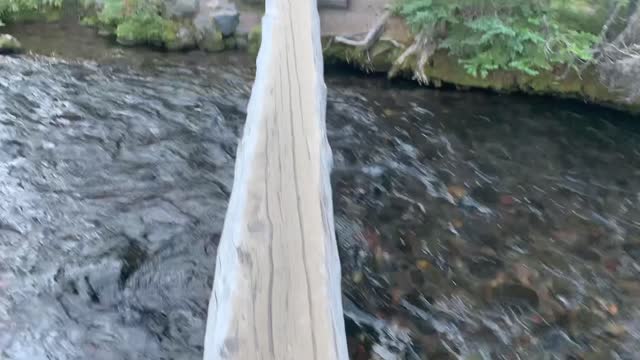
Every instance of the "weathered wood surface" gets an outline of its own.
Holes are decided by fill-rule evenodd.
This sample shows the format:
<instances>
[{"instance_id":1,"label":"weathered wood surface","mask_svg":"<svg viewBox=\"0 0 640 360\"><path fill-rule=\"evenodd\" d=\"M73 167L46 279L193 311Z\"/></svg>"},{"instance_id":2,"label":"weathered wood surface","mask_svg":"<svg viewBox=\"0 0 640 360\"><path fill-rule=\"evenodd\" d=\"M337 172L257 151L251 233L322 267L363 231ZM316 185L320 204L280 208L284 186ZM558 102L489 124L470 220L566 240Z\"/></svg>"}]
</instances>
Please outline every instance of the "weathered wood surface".
<instances>
[{"instance_id":1,"label":"weathered wood surface","mask_svg":"<svg viewBox=\"0 0 640 360\"><path fill-rule=\"evenodd\" d=\"M349 7L349 0L317 0L317 3L320 8L340 8L345 9ZM264 0L244 0L242 1L248 4L255 4L264 3Z\"/></svg>"},{"instance_id":2,"label":"weathered wood surface","mask_svg":"<svg viewBox=\"0 0 640 360\"><path fill-rule=\"evenodd\" d=\"M257 72L249 105L244 133L237 155L233 189L218 251L214 284L210 303L205 343L205 359L281 360L294 359L314 360L347 359L340 286L340 267L335 240L330 182L331 153L325 132L326 90L324 82L319 23L316 0L267 0L262 33L262 44L257 61Z\"/></svg>"},{"instance_id":3,"label":"weathered wood surface","mask_svg":"<svg viewBox=\"0 0 640 360\"><path fill-rule=\"evenodd\" d=\"M345 9L349 7L349 1L347 0L318 0L318 3L319 7L323 8L328 7L340 8Z\"/></svg>"}]
</instances>

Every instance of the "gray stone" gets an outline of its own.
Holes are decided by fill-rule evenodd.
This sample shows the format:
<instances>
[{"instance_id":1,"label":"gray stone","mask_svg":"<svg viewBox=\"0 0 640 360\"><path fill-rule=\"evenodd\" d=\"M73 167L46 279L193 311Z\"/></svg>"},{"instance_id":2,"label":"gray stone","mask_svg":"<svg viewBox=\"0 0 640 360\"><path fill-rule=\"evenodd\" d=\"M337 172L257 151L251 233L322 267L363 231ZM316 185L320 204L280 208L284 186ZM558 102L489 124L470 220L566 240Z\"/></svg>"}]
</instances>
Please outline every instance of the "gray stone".
<instances>
[{"instance_id":1,"label":"gray stone","mask_svg":"<svg viewBox=\"0 0 640 360\"><path fill-rule=\"evenodd\" d=\"M187 26L181 26L178 30L176 34L175 40L166 44L167 50L187 50L195 48L197 44L195 33L195 29Z\"/></svg>"},{"instance_id":2,"label":"gray stone","mask_svg":"<svg viewBox=\"0 0 640 360\"><path fill-rule=\"evenodd\" d=\"M238 11L234 9L234 11L227 11L214 14L213 18L215 22L217 29L225 36L230 36L234 34L237 27L239 23L239 15Z\"/></svg>"},{"instance_id":3,"label":"gray stone","mask_svg":"<svg viewBox=\"0 0 640 360\"><path fill-rule=\"evenodd\" d=\"M201 9L194 20L194 25L197 29L197 33L202 36L216 32L220 33L225 37L233 35L239 23L239 13L234 3L229 2L225 0L201 0L206 2L201 5Z\"/></svg>"},{"instance_id":4,"label":"gray stone","mask_svg":"<svg viewBox=\"0 0 640 360\"><path fill-rule=\"evenodd\" d=\"M165 6L167 14L172 17L183 18L188 18L192 17L197 13L199 6L199 0L170 0L165 2Z\"/></svg>"},{"instance_id":5,"label":"gray stone","mask_svg":"<svg viewBox=\"0 0 640 360\"><path fill-rule=\"evenodd\" d=\"M236 41L236 47L239 49L247 49L249 45L248 42L248 38L247 34L237 34L235 35Z\"/></svg>"},{"instance_id":6,"label":"gray stone","mask_svg":"<svg viewBox=\"0 0 640 360\"><path fill-rule=\"evenodd\" d=\"M221 51L225 49L225 42L221 32L215 31L217 30L208 31L204 33L198 42L198 47L203 50L210 52L217 52Z\"/></svg>"},{"instance_id":7,"label":"gray stone","mask_svg":"<svg viewBox=\"0 0 640 360\"><path fill-rule=\"evenodd\" d=\"M20 42L16 38L11 35L7 34L0 34L0 54L11 54L20 52L22 50L22 46Z\"/></svg>"},{"instance_id":8,"label":"gray stone","mask_svg":"<svg viewBox=\"0 0 640 360\"><path fill-rule=\"evenodd\" d=\"M237 47L237 43L235 35L230 37L227 37L223 39L224 45L224 49L229 50L238 48Z\"/></svg>"}]
</instances>

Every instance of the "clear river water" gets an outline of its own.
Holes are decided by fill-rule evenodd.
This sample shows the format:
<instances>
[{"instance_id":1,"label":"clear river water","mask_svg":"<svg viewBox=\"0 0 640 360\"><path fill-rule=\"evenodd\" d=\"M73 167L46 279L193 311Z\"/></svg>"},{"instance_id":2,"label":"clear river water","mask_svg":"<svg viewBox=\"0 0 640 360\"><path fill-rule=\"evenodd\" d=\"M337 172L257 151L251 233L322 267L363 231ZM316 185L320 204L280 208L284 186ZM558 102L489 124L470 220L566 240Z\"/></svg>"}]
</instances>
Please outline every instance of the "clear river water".
<instances>
[{"instance_id":1,"label":"clear river water","mask_svg":"<svg viewBox=\"0 0 640 360\"><path fill-rule=\"evenodd\" d=\"M332 177L337 235L342 264L344 306L351 359L640 359L640 118L578 102L532 97L434 90L330 68L325 79L329 88L327 122L336 165ZM200 359L215 256L232 182L235 149L242 130L252 79L252 60L241 54L207 55L198 53L174 54L120 48L84 29L60 23L10 28L33 53L17 57L0 57L0 360L83 360Z\"/></svg>"}]
</instances>

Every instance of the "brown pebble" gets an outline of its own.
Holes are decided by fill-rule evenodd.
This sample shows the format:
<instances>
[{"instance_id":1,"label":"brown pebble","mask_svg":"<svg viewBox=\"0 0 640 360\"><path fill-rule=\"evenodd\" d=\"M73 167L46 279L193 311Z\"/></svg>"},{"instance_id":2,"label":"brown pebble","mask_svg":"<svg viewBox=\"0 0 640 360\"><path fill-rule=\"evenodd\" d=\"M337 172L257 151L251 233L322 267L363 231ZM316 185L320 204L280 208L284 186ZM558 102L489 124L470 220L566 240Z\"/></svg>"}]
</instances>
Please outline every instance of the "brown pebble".
<instances>
[{"instance_id":1,"label":"brown pebble","mask_svg":"<svg viewBox=\"0 0 640 360\"><path fill-rule=\"evenodd\" d=\"M421 259L416 262L416 266L418 269L423 271L428 269L432 266L431 265L427 260Z\"/></svg>"},{"instance_id":2,"label":"brown pebble","mask_svg":"<svg viewBox=\"0 0 640 360\"><path fill-rule=\"evenodd\" d=\"M466 189L462 186L457 185L453 185L448 187L448 191L451 196L456 200L459 200L466 196Z\"/></svg>"},{"instance_id":3,"label":"brown pebble","mask_svg":"<svg viewBox=\"0 0 640 360\"><path fill-rule=\"evenodd\" d=\"M609 323L605 328L606 333L611 336L616 337L620 337L626 334L627 332L626 328L622 325L617 323Z\"/></svg>"},{"instance_id":4,"label":"brown pebble","mask_svg":"<svg viewBox=\"0 0 640 360\"><path fill-rule=\"evenodd\" d=\"M462 220L460 219L455 219L452 221L452 225L455 227L453 228L462 228L464 224Z\"/></svg>"},{"instance_id":5,"label":"brown pebble","mask_svg":"<svg viewBox=\"0 0 640 360\"><path fill-rule=\"evenodd\" d=\"M395 288L391 290L392 303L396 305L399 304L400 304L401 301L403 296L404 296L404 292L402 289L398 288Z\"/></svg>"},{"instance_id":6,"label":"brown pebble","mask_svg":"<svg viewBox=\"0 0 640 360\"><path fill-rule=\"evenodd\" d=\"M363 273L359 271L357 271L352 274L352 278L353 282L357 284L361 282L363 279Z\"/></svg>"}]
</instances>

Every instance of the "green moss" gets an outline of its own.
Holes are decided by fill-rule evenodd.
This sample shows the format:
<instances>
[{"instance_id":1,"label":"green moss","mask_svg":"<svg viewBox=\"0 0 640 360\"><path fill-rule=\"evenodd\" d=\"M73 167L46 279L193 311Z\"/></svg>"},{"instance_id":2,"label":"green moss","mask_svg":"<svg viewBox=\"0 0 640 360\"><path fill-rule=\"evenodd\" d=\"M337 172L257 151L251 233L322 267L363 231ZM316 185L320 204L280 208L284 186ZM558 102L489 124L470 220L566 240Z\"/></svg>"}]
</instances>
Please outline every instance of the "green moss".
<instances>
[{"instance_id":1,"label":"green moss","mask_svg":"<svg viewBox=\"0 0 640 360\"><path fill-rule=\"evenodd\" d=\"M370 49L366 51L344 44L335 42L331 37L323 38L323 51L325 62L329 64L344 63L350 64L358 68L367 72L384 72L389 71L394 60L401 54L402 48L400 48L390 41L383 39L375 43Z\"/></svg>"},{"instance_id":2,"label":"green moss","mask_svg":"<svg viewBox=\"0 0 640 360\"><path fill-rule=\"evenodd\" d=\"M223 43L224 41L224 48L229 50L236 49L237 47L237 41L235 37L231 36L232 37L228 37L224 38Z\"/></svg>"},{"instance_id":3,"label":"green moss","mask_svg":"<svg viewBox=\"0 0 640 360\"><path fill-rule=\"evenodd\" d=\"M98 13L97 18L102 28L117 28L119 24L123 22L125 18L124 9L124 5L122 0L112 0L108 1L105 1L104 5L101 11Z\"/></svg>"},{"instance_id":4,"label":"green moss","mask_svg":"<svg viewBox=\"0 0 640 360\"><path fill-rule=\"evenodd\" d=\"M98 6L94 0L83 0L84 9L91 13L82 19L81 24L89 26L97 26L100 35L114 35L119 43L130 46L137 45L148 45L156 47L171 47L178 43L177 34L179 27L178 22L162 17L158 3L141 0L105 0L95 15L91 15Z\"/></svg>"},{"instance_id":5,"label":"green moss","mask_svg":"<svg viewBox=\"0 0 640 360\"><path fill-rule=\"evenodd\" d=\"M99 21L97 15L89 15L84 17L80 20L80 24L84 26L93 27L95 27L99 25Z\"/></svg>"},{"instance_id":6,"label":"green moss","mask_svg":"<svg viewBox=\"0 0 640 360\"><path fill-rule=\"evenodd\" d=\"M559 19L563 24L582 31L586 31L595 34L599 33L607 19L612 2L604 1L582 0L574 0L570 1L562 0L551 0L551 10L557 13ZM620 13L625 13L624 10Z\"/></svg>"},{"instance_id":7,"label":"green moss","mask_svg":"<svg viewBox=\"0 0 640 360\"><path fill-rule=\"evenodd\" d=\"M444 52L438 52L433 57L429 65L425 67L425 74L432 79L437 79L444 82L462 86L489 89L506 92L520 92L579 98L601 103L612 103L616 101L616 96L608 91L600 82L596 71L591 69L579 76L573 72L564 78L559 75L565 71L552 71L542 72L534 76L515 71L495 71L484 79L471 76L466 72L456 59L449 56Z\"/></svg>"},{"instance_id":8,"label":"green moss","mask_svg":"<svg viewBox=\"0 0 640 360\"><path fill-rule=\"evenodd\" d=\"M163 33L162 40L165 45L167 44L176 43L177 39L177 34L179 29L179 25L176 21L168 20L163 20Z\"/></svg>"},{"instance_id":9,"label":"green moss","mask_svg":"<svg viewBox=\"0 0 640 360\"><path fill-rule=\"evenodd\" d=\"M221 32L217 31L212 31L214 32L209 32L205 34L199 45L201 49L210 52L217 52L221 51L225 49L225 44L223 36Z\"/></svg>"},{"instance_id":10,"label":"green moss","mask_svg":"<svg viewBox=\"0 0 640 360\"><path fill-rule=\"evenodd\" d=\"M622 104L617 94L611 92L599 81L599 77L595 69L589 69L579 76L574 72L563 78L559 75L565 72L562 68L555 71L542 72L535 76L530 75L517 71L508 71L502 70L494 71L484 78L471 76L460 64L457 58L451 56L444 51L438 51L433 55L424 71L433 85L438 86L443 83L452 84L459 88L476 88L489 89L500 92L520 92L532 94L551 95L561 97L583 99L591 102L623 108L627 110L640 110L640 105ZM334 42L328 38L323 40L323 48L326 64L350 64L365 71L384 72L388 71L403 49L398 48L389 42L381 41L370 49L367 53L350 46ZM415 59L410 58L399 72L400 76L411 78L415 64Z\"/></svg>"},{"instance_id":11,"label":"green moss","mask_svg":"<svg viewBox=\"0 0 640 360\"><path fill-rule=\"evenodd\" d=\"M0 0L0 26L5 23L28 22L42 21L49 22L55 21L61 19L61 12L62 0Z\"/></svg>"},{"instance_id":12,"label":"green moss","mask_svg":"<svg viewBox=\"0 0 640 360\"><path fill-rule=\"evenodd\" d=\"M172 21L167 20L156 14L142 14L135 16L129 17L117 26L116 31L117 41L125 45L149 45L159 47L163 46L169 42L175 41L177 26Z\"/></svg>"},{"instance_id":13,"label":"green moss","mask_svg":"<svg viewBox=\"0 0 640 360\"><path fill-rule=\"evenodd\" d=\"M262 29L261 25L257 25L249 32L248 37L248 50L249 54L255 57L258 54L262 38Z\"/></svg>"},{"instance_id":14,"label":"green moss","mask_svg":"<svg viewBox=\"0 0 640 360\"><path fill-rule=\"evenodd\" d=\"M367 68L367 64L366 55L361 51L351 46L335 42L331 39L323 39L323 52L325 63L329 64L344 63L350 64L363 70Z\"/></svg>"},{"instance_id":15,"label":"green moss","mask_svg":"<svg viewBox=\"0 0 640 360\"><path fill-rule=\"evenodd\" d=\"M62 16L62 12L60 8L56 7L43 7L41 8L21 8L10 14L5 15L0 17L3 21L11 23L19 23L42 22L54 22L59 20Z\"/></svg>"},{"instance_id":16,"label":"green moss","mask_svg":"<svg viewBox=\"0 0 640 360\"><path fill-rule=\"evenodd\" d=\"M236 44L236 48L241 49L247 49L248 51L248 34L236 34L234 35Z\"/></svg>"}]
</instances>

